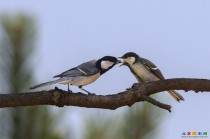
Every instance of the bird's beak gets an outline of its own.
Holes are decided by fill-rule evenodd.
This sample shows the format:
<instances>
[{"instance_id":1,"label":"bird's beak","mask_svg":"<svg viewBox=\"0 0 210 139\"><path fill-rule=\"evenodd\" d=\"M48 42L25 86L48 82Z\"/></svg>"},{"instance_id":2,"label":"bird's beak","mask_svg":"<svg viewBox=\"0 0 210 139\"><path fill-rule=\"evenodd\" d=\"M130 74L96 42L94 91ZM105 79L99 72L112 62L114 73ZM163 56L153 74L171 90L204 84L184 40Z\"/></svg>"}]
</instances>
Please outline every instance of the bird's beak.
<instances>
[{"instance_id":1,"label":"bird's beak","mask_svg":"<svg viewBox=\"0 0 210 139\"><path fill-rule=\"evenodd\" d=\"M125 62L123 58L120 57L117 59L119 64L120 63L121 63L120 66L120 67L125 64Z\"/></svg>"}]
</instances>

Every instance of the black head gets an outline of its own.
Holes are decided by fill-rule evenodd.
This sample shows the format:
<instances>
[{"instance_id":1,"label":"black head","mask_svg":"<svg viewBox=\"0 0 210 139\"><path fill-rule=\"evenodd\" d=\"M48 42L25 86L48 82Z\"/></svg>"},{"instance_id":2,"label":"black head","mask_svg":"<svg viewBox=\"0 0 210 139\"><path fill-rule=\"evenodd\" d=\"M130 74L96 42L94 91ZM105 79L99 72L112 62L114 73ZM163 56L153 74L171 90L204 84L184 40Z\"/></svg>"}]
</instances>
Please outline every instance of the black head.
<instances>
[{"instance_id":1,"label":"black head","mask_svg":"<svg viewBox=\"0 0 210 139\"><path fill-rule=\"evenodd\" d=\"M111 56L105 56L103 57L96 62L96 66L101 70L101 74L105 73L106 72L114 66L119 63L121 62L115 57Z\"/></svg>"},{"instance_id":2,"label":"black head","mask_svg":"<svg viewBox=\"0 0 210 139\"><path fill-rule=\"evenodd\" d=\"M137 53L131 52L127 52L129 53L125 53L121 58L125 59L130 57L134 57L135 59L139 59L139 55L135 54Z\"/></svg>"},{"instance_id":3,"label":"black head","mask_svg":"<svg viewBox=\"0 0 210 139\"><path fill-rule=\"evenodd\" d=\"M140 58L139 55L135 54L137 53L131 52L129 52L125 54L121 57L119 58L123 59L123 63L121 64L126 65L130 65L135 63L139 61Z\"/></svg>"}]
</instances>

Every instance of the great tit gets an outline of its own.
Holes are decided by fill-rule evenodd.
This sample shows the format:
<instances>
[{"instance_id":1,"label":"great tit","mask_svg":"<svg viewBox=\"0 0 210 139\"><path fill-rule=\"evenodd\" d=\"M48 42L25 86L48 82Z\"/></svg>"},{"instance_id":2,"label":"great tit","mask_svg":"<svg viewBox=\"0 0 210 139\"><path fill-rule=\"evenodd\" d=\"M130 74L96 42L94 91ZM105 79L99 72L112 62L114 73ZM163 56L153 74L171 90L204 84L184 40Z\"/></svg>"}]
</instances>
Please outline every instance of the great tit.
<instances>
[{"instance_id":1,"label":"great tit","mask_svg":"<svg viewBox=\"0 0 210 139\"><path fill-rule=\"evenodd\" d=\"M165 79L161 72L156 66L155 64L154 64L150 61L146 59L141 57L135 53L133 52L129 52L123 55L123 56L118 59L120 60L121 58L121 62L123 66L124 65L128 66L130 70L136 78L140 83L145 83L153 81L163 80ZM173 98L179 102L180 100L184 100L184 98L177 92L173 90L168 90L170 91L167 91Z\"/></svg>"},{"instance_id":2,"label":"great tit","mask_svg":"<svg viewBox=\"0 0 210 139\"><path fill-rule=\"evenodd\" d=\"M84 86L92 83L98 79L99 77L110 69L115 65L120 62L116 57L110 56L105 56L98 60L92 60L84 63L78 66L68 70L58 75L54 76L55 77L59 77L59 79L40 84L32 87L29 89L34 89L40 87L55 84L57 83L62 84L68 84L68 90L70 93L69 86L69 85L73 85L77 86L82 90L88 93L88 94L92 94L90 92L82 88Z\"/></svg>"}]
</instances>

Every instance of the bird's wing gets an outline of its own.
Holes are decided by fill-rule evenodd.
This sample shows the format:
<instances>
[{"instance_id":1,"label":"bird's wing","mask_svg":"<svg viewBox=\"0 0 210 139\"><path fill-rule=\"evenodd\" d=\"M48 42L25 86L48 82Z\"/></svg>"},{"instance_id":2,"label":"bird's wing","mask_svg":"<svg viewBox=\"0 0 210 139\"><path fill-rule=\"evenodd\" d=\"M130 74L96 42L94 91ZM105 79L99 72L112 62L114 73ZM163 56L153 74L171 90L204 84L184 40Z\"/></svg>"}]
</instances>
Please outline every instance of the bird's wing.
<instances>
[{"instance_id":1,"label":"bird's wing","mask_svg":"<svg viewBox=\"0 0 210 139\"><path fill-rule=\"evenodd\" d=\"M55 77L70 77L83 76L92 75L97 73L98 71L99 73L99 69L96 66L96 61L98 60L91 60L93 61L89 61L82 64L74 68L68 70L58 75L54 76Z\"/></svg>"},{"instance_id":2,"label":"bird's wing","mask_svg":"<svg viewBox=\"0 0 210 139\"><path fill-rule=\"evenodd\" d=\"M142 64L144 64L147 69L148 69L158 77L158 78L163 79L164 79L164 77L160 70L159 70L155 64L150 61L146 59L142 58L141 60Z\"/></svg>"}]
</instances>

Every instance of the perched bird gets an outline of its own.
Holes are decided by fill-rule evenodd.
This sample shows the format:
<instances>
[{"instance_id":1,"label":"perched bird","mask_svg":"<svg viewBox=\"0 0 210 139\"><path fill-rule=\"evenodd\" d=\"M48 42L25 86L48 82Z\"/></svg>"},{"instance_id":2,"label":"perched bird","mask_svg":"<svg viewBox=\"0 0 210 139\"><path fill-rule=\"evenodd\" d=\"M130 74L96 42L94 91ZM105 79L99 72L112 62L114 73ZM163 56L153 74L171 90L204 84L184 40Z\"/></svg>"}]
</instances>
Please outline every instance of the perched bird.
<instances>
[{"instance_id":1,"label":"perched bird","mask_svg":"<svg viewBox=\"0 0 210 139\"><path fill-rule=\"evenodd\" d=\"M129 52L120 57L122 64L128 66L130 70L136 78L140 83L145 83L153 81L163 80L165 79L160 70L150 61L146 59L141 57L135 53L131 52ZM173 90L168 90L170 91L167 91L173 98L179 102L180 100L184 100L184 98L177 92Z\"/></svg>"},{"instance_id":2,"label":"perched bird","mask_svg":"<svg viewBox=\"0 0 210 139\"><path fill-rule=\"evenodd\" d=\"M68 70L58 75L54 76L55 77L60 77L59 79L40 84L32 87L29 89L34 89L40 87L55 84L57 83L62 84L68 84L68 90L70 93L69 86L69 85L73 85L77 86L82 90L88 93L88 94L92 94L90 92L82 88L84 86L92 83L98 79L99 77L110 69L115 65L121 62L115 57L109 56L105 56L98 60L94 60L86 62L78 66Z\"/></svg>"}]
</instances>

